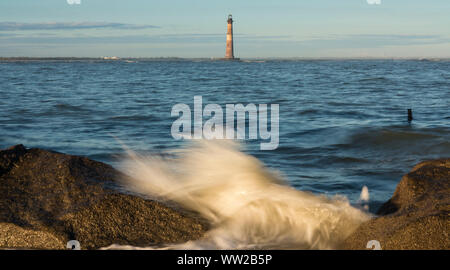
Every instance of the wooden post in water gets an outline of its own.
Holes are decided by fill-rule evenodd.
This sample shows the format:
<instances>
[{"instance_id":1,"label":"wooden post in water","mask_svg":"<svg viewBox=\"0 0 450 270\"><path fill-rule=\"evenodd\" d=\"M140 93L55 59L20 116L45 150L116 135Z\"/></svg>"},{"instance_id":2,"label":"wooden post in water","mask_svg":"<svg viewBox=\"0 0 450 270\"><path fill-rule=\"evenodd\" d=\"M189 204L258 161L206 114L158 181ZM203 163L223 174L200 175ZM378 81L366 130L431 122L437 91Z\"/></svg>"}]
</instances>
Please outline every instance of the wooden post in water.
<instances>
[{"instance_id":1,"label":"wooden post in water","mask_svg":"<svg viewBox=\"0 0 450 270\"><path fill-rule=\"evenodd\" d=\"M413 120L412 109L408 109L408 122L411 122Z\"/></svg>"}]
</instances>

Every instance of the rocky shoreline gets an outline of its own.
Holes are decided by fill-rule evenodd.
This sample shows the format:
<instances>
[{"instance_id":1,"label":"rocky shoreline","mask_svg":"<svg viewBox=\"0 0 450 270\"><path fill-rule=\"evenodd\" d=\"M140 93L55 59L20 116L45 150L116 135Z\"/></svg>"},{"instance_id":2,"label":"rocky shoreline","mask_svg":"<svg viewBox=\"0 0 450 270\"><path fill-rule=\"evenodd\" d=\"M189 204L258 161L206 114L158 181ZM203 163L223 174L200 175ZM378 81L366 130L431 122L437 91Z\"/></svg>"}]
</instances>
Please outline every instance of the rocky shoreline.
<instances>
[{"instance_id":1,"label":"rocky shoreline","mask_svg":"<svg viewBox=\"0 0 450 270\"><path fill-rule=\"evenodd\" d=\"M35 148L30 150L21 145L17 145L5 150L0 150L0 249L65 249L67 241L75 239L79 241L82 249L96 249L114 244L139 246L158 245L177 243L198 239L209 229L208 223L197 214L170 203L164 203L121 192L119 178L127 177L108 165L85 158ZM341 249L366 249L367 242L371 240L379 241L382 249L450 249L449 233L450 229L450 159L441 159L419 163L409 173L402 178L392 198L381 207L377 217L363 224L342 244Z\"/></svg>"},{"instance_id":2,"label":"rocky shoreline","mask_svg":"<svg viewBox=\"0 0 450 270\"><path fill-rule=\"evenodd\" d=\"M409 173L402 177L391 199L382 205L377 213L378 217L364 223L351 235L347 238L342 247L344 249L365 249L368 241L375 240L380 243L381 249L396 250L450 249L450 159L438 159L417 164Z\"/></svg>"},{"instance_id":3,"label":"rocky shoreline","mask_svg":"<svg viewBox=\"0 0 450 270\"><path fill-rule=\"evenodd\" d=\"M182 209L174 205L170 206L159 202L120 192L117 180L125 176L108 165L81 157L38 149L26 149L22 144L0 151L0 248L29 249L65 249L67 241L75 239L79 241L82 249L96 249L114 244L141 246L152 244L178 243L200 238L208 228L208 224L196 214Z\"/></svg>"}]
</instances>

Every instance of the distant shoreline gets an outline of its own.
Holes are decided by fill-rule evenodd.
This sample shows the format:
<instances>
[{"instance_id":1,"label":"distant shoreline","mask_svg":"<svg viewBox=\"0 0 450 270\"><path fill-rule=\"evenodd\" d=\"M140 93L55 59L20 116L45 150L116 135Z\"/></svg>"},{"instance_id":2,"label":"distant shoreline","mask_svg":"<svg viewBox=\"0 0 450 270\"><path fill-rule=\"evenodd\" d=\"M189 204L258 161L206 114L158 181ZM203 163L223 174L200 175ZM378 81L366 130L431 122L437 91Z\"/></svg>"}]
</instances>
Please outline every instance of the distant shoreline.
<instances>
[{"instance_id":1,"label":"distant shoreline","mask_svg":"<svg viewBox=\"0 0 450 270\"><path fill-rule=\"evenodd\" d=\"M205 61L220 61L224 58L194 58L172 57L119 57L115 58L107 57L0 57L0 61L75 61L125 61L129 60L134 61ZM362 58L355 57L351 58L327 57L318 58L320 57L305 58L301 57L281 58L269 58L240 58L241 61L334 61L332 60L341 61L366 61L377 60L410 61L450 61L450 58L429 57L419 58L392 58L360 57Z\"/></svg>"}]
</instances>

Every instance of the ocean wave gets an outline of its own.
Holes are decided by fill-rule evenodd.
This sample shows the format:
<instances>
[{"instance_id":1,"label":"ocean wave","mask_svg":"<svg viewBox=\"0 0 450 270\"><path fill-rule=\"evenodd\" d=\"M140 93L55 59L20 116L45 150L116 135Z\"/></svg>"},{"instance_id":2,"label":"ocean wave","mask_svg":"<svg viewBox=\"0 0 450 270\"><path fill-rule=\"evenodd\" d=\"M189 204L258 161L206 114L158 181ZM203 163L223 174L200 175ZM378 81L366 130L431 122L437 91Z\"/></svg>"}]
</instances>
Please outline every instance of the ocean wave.
<instances>
[{"instance_id":1,"label":"ocean wave","mask_svg":"<svg viewBox=\"0 0 450 270\"><path fill-rule=\"evenodd\" d=\"M349 141L349 145L357 145L355 146L364 145L368 146L372 145L383 146L398 145L403 143L410 145L414 142L426 141L435 139L440 137L437 135L418 131L410 130L405 130L382 128L369 128L362 131L357 132L350 136Z\"/></svg>"},{"instance_id":2,"label":"ocean wave","mask_svg":"<svg viewBox=\"0 0 450 270\"><path fill-rule=\"evenodd\" d=\"M90 110L80 105L81 106L75 105L73 105L65 103L61 103L54 105L54 108L58 110L58 111L62 111L79 112L90 111Z\"/></svg>"},{"instance_id":3,"label":"ocean wave","mask_svg":"<svg viewBox=\"0 0 450 270\"><path fill-rule=\"evenodd\" d=\"M112 121L152 121L156 121L160 120L156 117L152 115L120 115L116 116L113 116L108 118L107 120Z\"/></svg>"},{"instance_id":4,"label":"ocean wave","mask_svg":"<svg viewBox=\"0 0 450 270\"><path fill-rule=\"evenodd\" d=\"M170 159L158 157L143 157L129 151L130 156L123 164L131 178L125 180L125 184L131 191L163 200L174 201L186 208L198 212L211 223L212 227L201 240L161 247L148 246L147 249L161 248L166 249L334 249L363 222L369 219L370 215L351 206L345 197L339 196L331 198L297 190L290 186L277 173L265 168L259 160L240 151L238 146L231 142L213 142L202 141L190 148L177 151L178 158ZM105 249L140 249L136 247L114 245Z\"/></svg>"},{"instance_id":5,"label":"ocean wave","mask_svg":"<svg viewBox=\"0 0 450 270\"><path fill-rule=\"evenodd\" d=\"M389 81L389 79L385 77L370 77L366 78L363 78L357 81L360 82L382 82Z\"/></svg>"}]
</instances>

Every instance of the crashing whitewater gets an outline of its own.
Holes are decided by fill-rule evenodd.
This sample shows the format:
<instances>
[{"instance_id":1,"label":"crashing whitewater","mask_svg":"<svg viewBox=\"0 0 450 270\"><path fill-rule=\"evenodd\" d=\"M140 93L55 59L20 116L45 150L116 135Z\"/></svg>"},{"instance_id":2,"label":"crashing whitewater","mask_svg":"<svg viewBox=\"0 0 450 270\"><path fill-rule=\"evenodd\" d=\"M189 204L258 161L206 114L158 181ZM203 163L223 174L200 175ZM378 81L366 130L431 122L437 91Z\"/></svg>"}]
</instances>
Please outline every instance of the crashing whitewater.
<instances>
[{"instance_id":1,"label":"crashing whitewater","mask_svg":"<svg viewBox=\"0 0 450 270\"><path fill-rule=\"evenodd\" d=\"M258 249L335 249L345 239L363 222L371 218L370 214L353 207L345 197L337 196L331 198L297 190L289 186L281 176L265 167L259 160L240 151L239 145L229 141L200 141L190 147L177 151L174 158L166 158L159 156L142 156L130 151L128 157L123 163L125 170L130 176L125 182L125 186L131 191L160 199L174 201L187 209L196 211L210 222L211 228L200 240L160 247L151 246L144 248L114 245L105 248L108 249Z\"/></svg>"}]
</instances>

